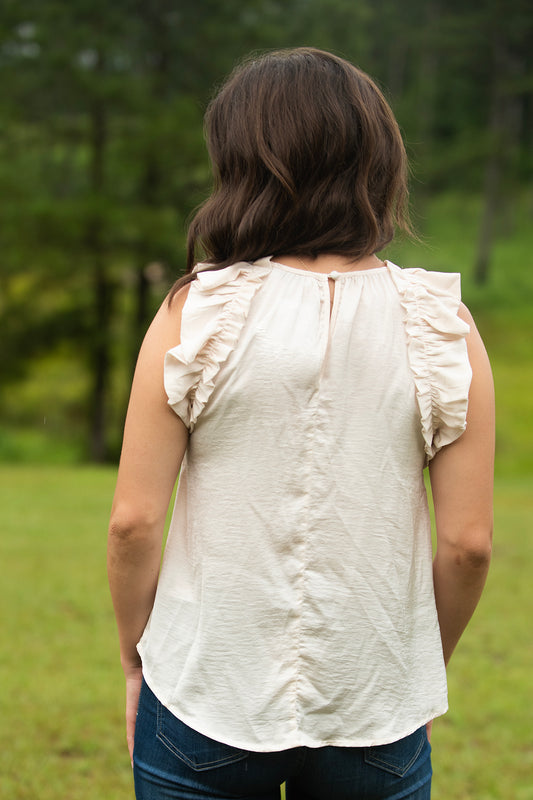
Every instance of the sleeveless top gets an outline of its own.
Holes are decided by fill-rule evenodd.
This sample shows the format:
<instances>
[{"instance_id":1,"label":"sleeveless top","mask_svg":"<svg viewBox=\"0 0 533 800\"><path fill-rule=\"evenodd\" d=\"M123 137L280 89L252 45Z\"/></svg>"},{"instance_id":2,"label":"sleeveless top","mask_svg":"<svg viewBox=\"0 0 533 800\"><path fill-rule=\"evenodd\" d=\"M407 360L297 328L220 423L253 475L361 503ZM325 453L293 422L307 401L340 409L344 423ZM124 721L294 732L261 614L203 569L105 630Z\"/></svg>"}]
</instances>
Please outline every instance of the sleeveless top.
<instances>
[{"instance_id":1,"label":"sleeveless top","mask_svg":"<svg viewBox=\"0 0 533 800\"><path fill-rule=\"evenodd\" d=\"M164 375L169 404L191 430L152 613L139 645L145 679L161 703L189 726L213 739L251 751L274 751L301 746L372 746L396 741L447 710L446 678L433 590L430 521L422 470L430 457L464 432L471 371L464 341L470 327L458 317L460 276L394 266L334 274L334 299L331 311L328 275L288 267L266 258L213 271L198 272L183 308L180 344L166 353Z\"/></svg>"}]
</instances>

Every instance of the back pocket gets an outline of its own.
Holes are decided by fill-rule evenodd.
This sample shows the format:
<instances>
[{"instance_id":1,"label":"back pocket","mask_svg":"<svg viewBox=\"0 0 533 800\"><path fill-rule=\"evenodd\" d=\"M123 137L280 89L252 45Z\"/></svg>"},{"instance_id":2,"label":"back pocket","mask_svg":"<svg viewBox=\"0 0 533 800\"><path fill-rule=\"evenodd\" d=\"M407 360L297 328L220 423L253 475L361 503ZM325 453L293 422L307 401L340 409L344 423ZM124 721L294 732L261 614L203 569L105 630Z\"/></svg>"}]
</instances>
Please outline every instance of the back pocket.
<instances>
[{"instance_id":1,"label":"back pocket","mask_svg":"<svg viewBox=\"0 0 533 800\"><path fill-rule=\"evenodd\" d=\"M366 763L403 778L415 763L421 754L424 746L429 747L425 725L412 734L396 742L384 745L374 746L365 748L364 758Z\"/></svg>"},{"instance_id":2,"label":"back pocket","mask_svg":"<svg viewBox=\"0 0 533 800\"><path fill-rule=\"evenodd\" d=\"M214 740L192 729L176 717L157 700L157 738L162 744L189 767L195 771L204 771L231 764L244 759L248 756L248 752Z\"/></svg>"}]
</instances>

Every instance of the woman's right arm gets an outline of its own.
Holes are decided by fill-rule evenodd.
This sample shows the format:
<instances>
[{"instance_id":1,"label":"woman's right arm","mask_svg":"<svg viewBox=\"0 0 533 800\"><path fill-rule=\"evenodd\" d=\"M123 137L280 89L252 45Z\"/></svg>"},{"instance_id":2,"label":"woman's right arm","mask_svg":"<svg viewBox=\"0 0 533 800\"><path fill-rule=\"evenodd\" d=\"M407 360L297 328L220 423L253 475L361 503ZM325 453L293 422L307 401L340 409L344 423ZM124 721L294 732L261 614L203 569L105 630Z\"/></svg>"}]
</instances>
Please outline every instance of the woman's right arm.
<instances>
[{"instance_id":1,"label":"woman's right arm","mask_svg":"<svg viewBox=\"0 0 533 800\"><path fill-rule=\"evenodd\" d=\"M447 664L477 605L483 589L490 564L493 526L492 505L494 454L494 389L489 361L483 344L470 313L463 305L458 315L469 324L471 329L467 339L468 353L473 373L469 396L466 431L454 442L444 447L429 464L430 476L435 514L437 545L433 568L435 595L445 662Z\"/></svg>"}]
</instances>

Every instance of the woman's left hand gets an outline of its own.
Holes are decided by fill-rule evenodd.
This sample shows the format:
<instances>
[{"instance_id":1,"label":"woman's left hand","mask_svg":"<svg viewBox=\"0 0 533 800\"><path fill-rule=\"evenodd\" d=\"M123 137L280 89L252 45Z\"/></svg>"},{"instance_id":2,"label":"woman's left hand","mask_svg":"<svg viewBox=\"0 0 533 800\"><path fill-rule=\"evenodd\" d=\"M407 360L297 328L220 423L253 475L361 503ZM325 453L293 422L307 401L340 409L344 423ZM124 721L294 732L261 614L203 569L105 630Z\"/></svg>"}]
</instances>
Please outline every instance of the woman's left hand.
<instances>
[{"instance_id":1,"label":"woman's left hand","mask_svg":"<svg viewBox=\"0 0 533 800\"><path fill-rule=\"evenodd\" d=\"M131 764L133 765L133 755L135 728L139 701L139 697L142 683L142 666L132 668L125 672L126 682L126 729L127 741Z\"/></svg>"}]
</instances>

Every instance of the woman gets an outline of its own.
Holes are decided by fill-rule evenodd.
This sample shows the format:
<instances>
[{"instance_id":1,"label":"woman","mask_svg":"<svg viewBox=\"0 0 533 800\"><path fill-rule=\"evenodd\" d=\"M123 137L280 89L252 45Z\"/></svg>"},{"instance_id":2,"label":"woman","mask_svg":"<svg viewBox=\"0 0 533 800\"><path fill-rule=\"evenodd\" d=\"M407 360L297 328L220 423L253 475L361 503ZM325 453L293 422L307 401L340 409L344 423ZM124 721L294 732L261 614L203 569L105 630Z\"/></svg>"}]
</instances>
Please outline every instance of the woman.
<instances>
[{"instance_id":1,"label":"woman","mask_svg":"<svg viewBox=\"0 0 533 800\"><path fill-rule=\"evenodd\" d=\"M447 708L445 667L480 598L490 560L493 441L493 393L489 362L469 312L459 302L459 276L396 267L375 255L392 239L395 225L408 230L405 152L397 124L380 91L363 72L329 53L307 48L269 54L238 67L211 104L205 117L216 187L190 226L188 275L177 283L156 316L143 343L132 388L109 536L109 572L127 688L127 733L138 798L276 798L284 781L288 798L429 798L431 776L429 728ZM433 563L423 468L428 462L436 515L437 549ZM178 494L161 570L160 559L165 515L180 467ZM200 249L208 261L194 266Z\"/></svg>"}]
</instances>

